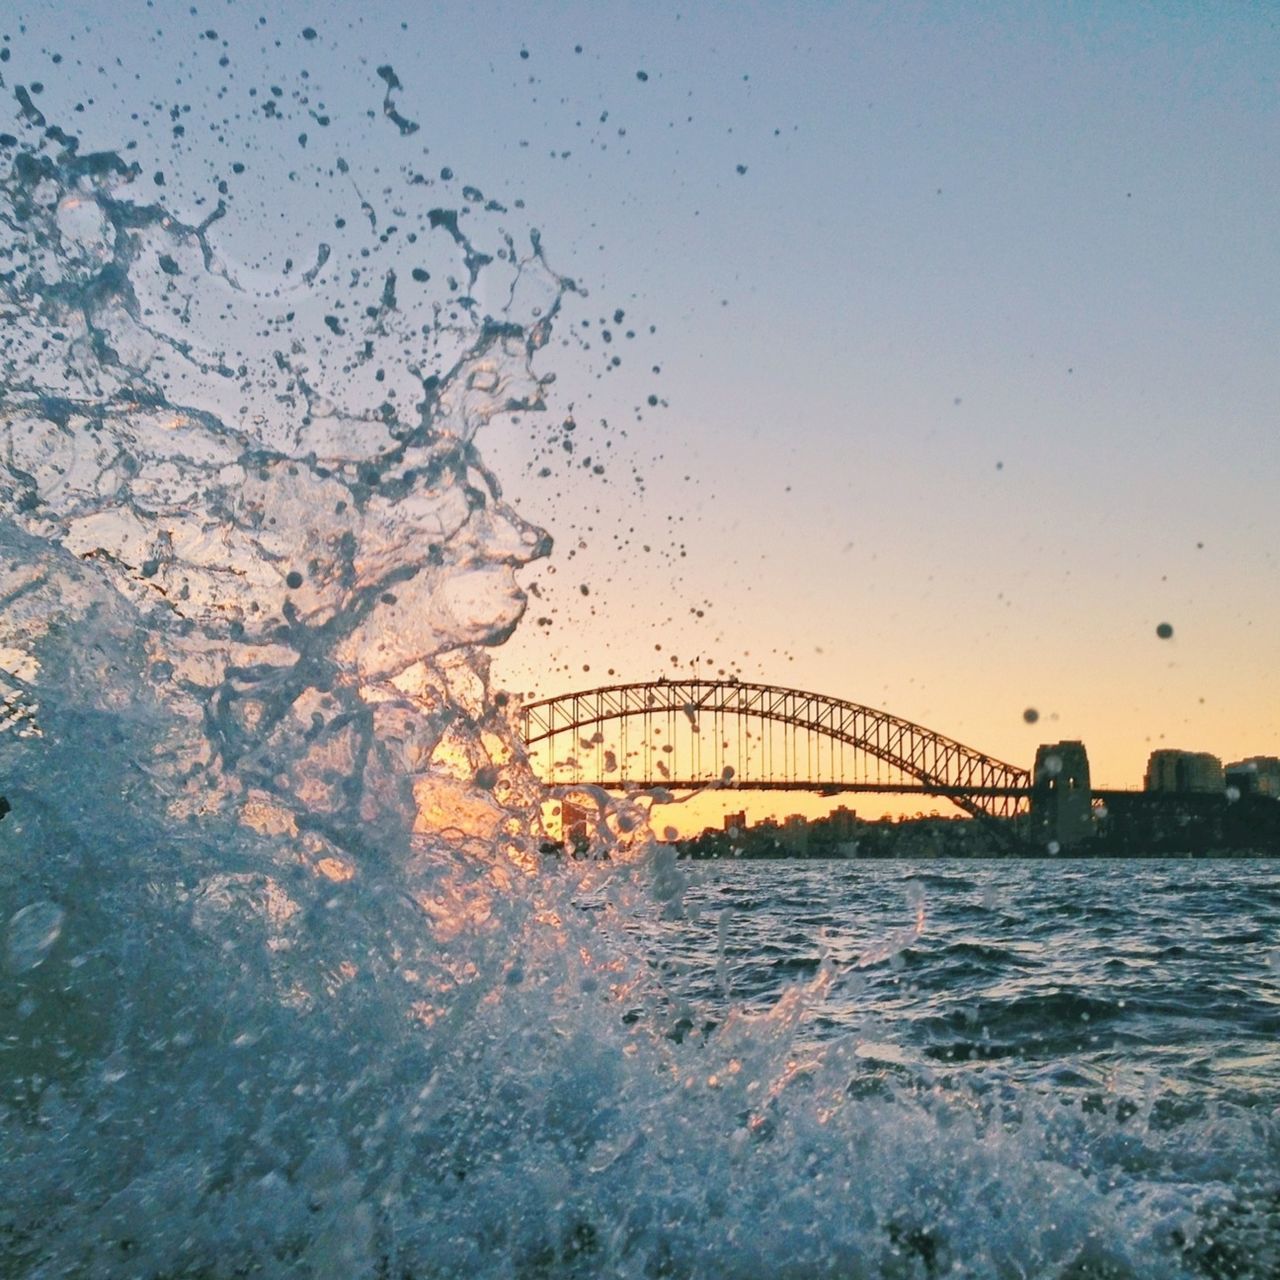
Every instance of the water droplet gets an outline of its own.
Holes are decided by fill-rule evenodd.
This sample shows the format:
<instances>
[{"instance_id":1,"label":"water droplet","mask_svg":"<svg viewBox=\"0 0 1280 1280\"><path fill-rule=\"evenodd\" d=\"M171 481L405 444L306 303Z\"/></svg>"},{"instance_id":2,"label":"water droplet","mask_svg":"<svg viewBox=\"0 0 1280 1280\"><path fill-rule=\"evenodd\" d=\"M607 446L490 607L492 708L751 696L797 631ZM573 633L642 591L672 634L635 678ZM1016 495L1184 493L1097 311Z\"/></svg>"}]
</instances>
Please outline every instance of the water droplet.
<instances>
[{"instance_id":1,"label":"water droplet","mask_svg":"<svg viewBox=\"0 0 1280 1280\"><path fill-rule=\"evenodd\" d=\"M1164 639L1168 639L1172 637L1173 633L1173 628L1171 624L1167 622L1161 622L1156 628L1156 633L1159 638Z\"/></svg>"},{"instance_id":2,"label":"water droplet","mask_svg":"<svg viewBox=\"0 0 1280 1280\"><path fill-rule=\"evenodd\" d=\"M1032 707L1027 707L1023 713L1023 719L1028 724L1035 724L1039 719L1039 714L1038 710Z\"/></svg>"},{"instance_id":3,"label":"water droplet","mask_svg":"<svg viewBox=\"0 0 1280 1280\"><path fill-rule=\"evenodd\" d=\"M18 974L28 972L41 964L60 935L65 917L64 911L53 902L43 900L22 908L9 919L7 934L7 965L11 973Z\"/></svg>"}]
</instances>

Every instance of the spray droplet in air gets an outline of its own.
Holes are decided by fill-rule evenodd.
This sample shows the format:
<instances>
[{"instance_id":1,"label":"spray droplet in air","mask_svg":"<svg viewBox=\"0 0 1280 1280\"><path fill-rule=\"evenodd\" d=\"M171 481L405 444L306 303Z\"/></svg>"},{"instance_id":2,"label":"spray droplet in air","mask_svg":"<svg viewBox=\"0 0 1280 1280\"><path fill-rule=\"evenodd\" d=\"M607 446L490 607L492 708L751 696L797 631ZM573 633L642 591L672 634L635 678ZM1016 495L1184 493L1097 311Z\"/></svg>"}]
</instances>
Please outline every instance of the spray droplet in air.
<instances>
[{"instance_id":1,"label":"spray droplet in air","mask_svg":"<svg viewBox=\"0 0 1280 1280\"><path fill-rule=\"evenodd\" d=\"M1023 719L1028 724L1035 724L1039 719L1039 714L1038 710L1032 707L1027 707L1023 713Z\"/></svg>"},{"instance_id":2,"label":"spray droplet in air","mask_svg":"<svg viewBox=\"0 0 1280 1280\"><path fill-rule=\"evenodd\" d=\"M1164 639L1168 639L1172 637L1173 633L1173 626L1167 622L1161 622L1156 628L1156 633L1159 638Z\"/></svg>"},{"instance_id":3,"label":"spray droplet in air","mask_svg":"<svg viewBox=\"0 0 1280 1280\"><path fill-rule=\"evenodd\" d=\"M11 974L25 973L39 966L45 959L49 951L60 935L65 917L63 910L51 901L43 900L31 904L17 911L8 921L6 955L7 966Z\"/></svg>"}]
</instances>

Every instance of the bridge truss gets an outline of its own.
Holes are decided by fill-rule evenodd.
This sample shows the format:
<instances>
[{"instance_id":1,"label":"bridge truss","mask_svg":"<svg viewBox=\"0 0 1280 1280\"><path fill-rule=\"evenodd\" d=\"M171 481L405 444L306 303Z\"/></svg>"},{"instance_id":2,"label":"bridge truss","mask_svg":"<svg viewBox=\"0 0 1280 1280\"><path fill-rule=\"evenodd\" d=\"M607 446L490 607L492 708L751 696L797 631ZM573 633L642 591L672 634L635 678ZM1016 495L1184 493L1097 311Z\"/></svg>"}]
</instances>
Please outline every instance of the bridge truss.
<instances>
[{"instance_id":1,"label":"bridge truss","mask_svg":"<svg viewBox=\"0 0 1280 1280\"><path fill-rule=\"evenodd\" d=\"M748 790L922 794L944 797L974 817L1011 818L1027 811L1031 788L1030 772L998 760L916 724L864 705L793 689L740 681L691 679L619 684L534 701L521 708L521 730L536 769L548 784L589 784L612 790L663 788L674 792L720 784Z\"/></svg>"}]
</instances>

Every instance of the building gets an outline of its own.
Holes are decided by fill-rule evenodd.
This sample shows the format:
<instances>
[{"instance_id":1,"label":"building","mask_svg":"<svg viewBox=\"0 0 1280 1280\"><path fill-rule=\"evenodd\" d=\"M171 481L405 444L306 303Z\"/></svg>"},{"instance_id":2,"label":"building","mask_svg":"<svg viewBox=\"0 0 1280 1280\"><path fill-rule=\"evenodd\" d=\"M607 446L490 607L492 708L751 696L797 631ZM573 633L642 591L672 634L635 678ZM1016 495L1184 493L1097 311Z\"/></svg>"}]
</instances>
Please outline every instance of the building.
<instances>
[{"instance_id":1,"label":"building","mask_svg":"<svg viewBox=\"0 0 1280 1280\"><path fill-rule=\"evenodd\" d=\"M801 856L807 853L809 837L809 821L802 815L794 814L788 816L782 825L779 835L780 843L792 855Z\"/></svg>"},{"instance_id":2,"label":"building","mask_svg":"<svg viewBox=\"0 0 1280 1280\"><path fill-rule=\"evenodd\" d=\"M1256 756L1226 765L1224 773L1226 787L1240 796L1257 795L1280 800L1280 757Z\"/></svg>"},{"instance_id":3,"label":"building","mask_svg":"<svg viewBox=\"0 0 1280 1280\"><path fill-rule=\"evenodd\" d=\"M847 841L852 840L856 837L858 828L856 812L841 804L824 820L827 833L834 841Z\"/></svg>"},{"instance_id":4,"label":"building","mask_svg":"<svg viewBox=\"0 0 1280 1280\"><path fill-rule=\"evenodd\" d=\"M1144 786L1147 792L1190 794L1215 794L1223 792L1226 783L1222 762L1219 758L1208 753L1189 752L1176 749L1162 749L1150 753Z\"/></svg>"}]
</instances>

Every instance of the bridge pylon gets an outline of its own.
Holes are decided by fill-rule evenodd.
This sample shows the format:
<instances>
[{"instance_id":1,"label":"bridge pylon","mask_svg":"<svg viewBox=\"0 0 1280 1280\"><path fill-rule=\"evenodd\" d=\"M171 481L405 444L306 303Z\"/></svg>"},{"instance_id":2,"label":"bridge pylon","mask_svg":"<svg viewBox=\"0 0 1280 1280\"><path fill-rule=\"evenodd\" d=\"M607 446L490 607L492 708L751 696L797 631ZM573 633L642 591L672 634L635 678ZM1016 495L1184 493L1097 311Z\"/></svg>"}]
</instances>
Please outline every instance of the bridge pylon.
<instances>
[{"instance_id":1,"label":"bridge pylon","mask_svg":"<svg viewBox=\"0 0 1280 1280\"><path fill-rule=\"evenodd\" d=\"M1070 849L1093 835L1093 814L1089 767L1086 749L1081 741L1072 740L1042 745L1037 750L1032 780L1030 833L1032 844L1053 851Z\"/></svg>"}]
</instances>

